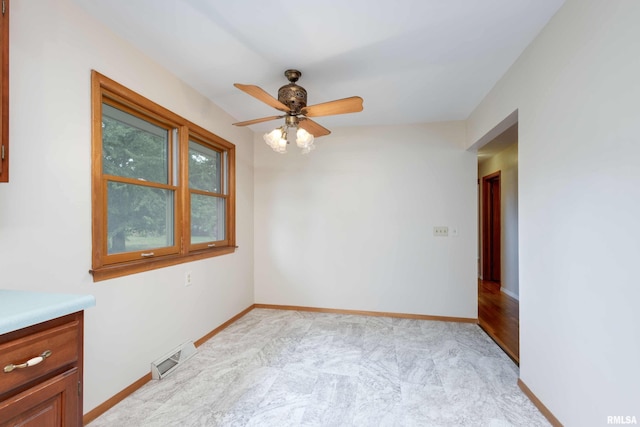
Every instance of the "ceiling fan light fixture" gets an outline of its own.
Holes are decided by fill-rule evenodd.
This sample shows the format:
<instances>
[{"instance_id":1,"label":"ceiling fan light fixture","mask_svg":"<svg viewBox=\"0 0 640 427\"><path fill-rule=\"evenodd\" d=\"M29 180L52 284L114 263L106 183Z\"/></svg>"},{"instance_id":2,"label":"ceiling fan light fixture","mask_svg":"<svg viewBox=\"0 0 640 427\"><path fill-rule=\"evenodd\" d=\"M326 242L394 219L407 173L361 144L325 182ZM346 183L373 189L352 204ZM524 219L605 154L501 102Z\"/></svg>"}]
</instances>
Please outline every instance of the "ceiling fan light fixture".
<instances>
[{"instance_id":1,"label":"ceiling fan light fixture","mask_svg":"<svg viewBox=\"0 0 640 427\"><path fill-rule=\"evenodd\" d=\"M267 144L276 152L283 154L286 153L287 144L286 135L282 127L274 129L270 132L264 134L263 138Z\"/></svg>"},{"instance_id":2,"label":"ceiling fan light fixture","mask_svg":"<svg viewBox=\"0 0 640 427\"><path fill-rule=\"evenodd\" d=\"M306 147L301 150L301 154L305 155L316 148L315 145L311 144L310 146Z\"/></svg>"},{"instance_id":3,"label":"ceiling fan light fixture","mask_svg":"<svg viewBox=\"0 0 640 427\"><path fill-rule=\"evenodd\" d=\"M284 126L275 129L263 135L263 138L267 144L276 152L283 154L287 152L287 146L289 143L289 139L293 140L293 136L295 135L295 141L297 146L302 149L302 154L307 154L315 148L313 135L304 129L290 126Z\"/></svg>"},{"instance_id":4,"label":"ceiling fan light fixture","mask_svg":"<svg viewBox=\"0 0 640 427\"><path fill-rule=\"evenodd\" d=\"M296 134L296 144L301 148L305 148L311 145L313 145L314 141L314 139L313 135L308 132L304 129L302 128L298 128Z\"/></svg>"},{"instance_id":5,"label":"ceiling fan light fixture","mask_svg":"<svg viewBox=\"0 0 640 427\"><path fill-rule=\"evenodd\" d=\"M247 126L267 121L285 118L285 124L281 127L277 128L263 136L266 143L275 151L279 153L286 153L287 144L295 142L297 146L301 148L304 155L315 149L314 139L330 134L331 132L310 118L324 116L359 112L363 110L363 101L361 97L355 96L307 106L307 91L296 83L302 74L299 70L289 69L284 73L290 83L280 88L278 92L278 99L274 98L258 86L235 83L234 86L239 89L285 114L283 115L266 117L234 123L237 126ZM303 127L298 125L303 121Z\"/></svg>"}]
</instances>

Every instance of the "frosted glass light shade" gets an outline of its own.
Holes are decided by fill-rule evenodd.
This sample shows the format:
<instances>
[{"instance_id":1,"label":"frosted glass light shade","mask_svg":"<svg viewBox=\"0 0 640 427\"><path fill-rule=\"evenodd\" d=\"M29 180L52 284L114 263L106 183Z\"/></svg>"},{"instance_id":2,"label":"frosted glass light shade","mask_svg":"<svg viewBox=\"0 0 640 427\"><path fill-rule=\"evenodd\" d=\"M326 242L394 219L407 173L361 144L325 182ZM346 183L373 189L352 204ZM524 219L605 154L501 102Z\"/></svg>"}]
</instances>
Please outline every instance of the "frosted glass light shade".
<instances>
[{"instance_id":1,"label":"frosted glass light shade","mask_svg":"<svg viewBox=\"0 0 640 427\"><path fill-rule=\"evenodd\" d=\"M299 148L305 148L314 143L314 139L313 135L306 131L305 129L300 128L297 130L296 137L296 142Z\"/></svg>"},{"instance_id":2,"label":"frosted glass light shade","mask_svg":"<svg viewBox=\"0 0 640 427\"><path fill-rule=\"evenodd\" d=\"M270 132L263 135L265 142L275 151L279 153L286 153L286 149L287 143L286 139L284 139L283 130L282 128L277 128Z\"/></svg>"},{"instance_id":3,"label":"frosted glass light shade","mask_svg":"<svg viewBox=\"0 0 640 427\"><path fill-rule=\"evenodd\" d=\"M315 148L314 143L314 139L313 135L306 131L305 129L299 128L296 134L296 142L298 147L302 148L302 154L307 154Z\"/></svg>"},{"instance_id":4,"label":"frosted glass light shade","mask_svg":"<svg viewBox=\"0 0 640 427\"><path fill-rule=\"evenodd\" d=\"M295 134L295 139L296 145L302 149L302 154L306 154L315 149L314 142L314 136L304 129L293 126L287 126L278 128L264 134L263 138L268 145L275 151L279 153L286 153L288 141L289 139L293 144L293 137ZM294 135L293 130L297 130Z\"/></svg>"}]
</instances>

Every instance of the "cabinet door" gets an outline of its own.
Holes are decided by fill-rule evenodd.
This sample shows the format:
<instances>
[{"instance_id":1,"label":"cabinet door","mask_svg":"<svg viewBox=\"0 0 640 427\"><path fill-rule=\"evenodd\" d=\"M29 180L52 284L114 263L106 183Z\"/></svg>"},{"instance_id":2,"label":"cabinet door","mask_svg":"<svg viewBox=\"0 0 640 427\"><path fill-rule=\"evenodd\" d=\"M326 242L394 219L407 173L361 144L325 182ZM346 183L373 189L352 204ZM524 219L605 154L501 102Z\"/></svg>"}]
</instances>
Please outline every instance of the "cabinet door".
<instances>
[{"instance_id":1,"label":"cabinet door","mask_svg":"<svg viewBox=\"0 0 640 427\"><path fill-rule=\"evenodd\" d=\"M78 385L79 377L77 367L48 380L4 401L0 402L0 427L18 426L25 427L79 427L78 412Z\"/></svg>"}]
</instances>

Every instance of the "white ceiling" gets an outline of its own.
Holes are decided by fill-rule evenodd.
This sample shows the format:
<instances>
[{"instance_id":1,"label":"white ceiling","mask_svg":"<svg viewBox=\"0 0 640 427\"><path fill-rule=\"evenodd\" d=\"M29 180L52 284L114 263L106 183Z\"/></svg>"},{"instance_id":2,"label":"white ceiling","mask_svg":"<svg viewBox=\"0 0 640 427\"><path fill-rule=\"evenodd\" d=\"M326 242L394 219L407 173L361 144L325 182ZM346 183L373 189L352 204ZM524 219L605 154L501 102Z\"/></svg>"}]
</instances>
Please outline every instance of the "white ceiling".
<instances>
[{"instance_id":1,"label":"white ceiling","mask_svg":"<svg viewBox=\"0 0 640 427\"><path fill-rule=\"evenodd\" d=\"M239 121L274 115L277 111L233 87L233 83L256 84L275 97L280 86L288 83L282 72L289 68L299 69L303 74L298 83L307 89L309 105L356 95L364 97L364 112L316 119L319 123L330 129L345 125L401 124L465 119L559 8L565 0L314 0L286 1L280 0L73 0L117 33L210 99ZM277 122L268 122L250 127L257 131L272 129Z\"/></svg>"}]
</instances>

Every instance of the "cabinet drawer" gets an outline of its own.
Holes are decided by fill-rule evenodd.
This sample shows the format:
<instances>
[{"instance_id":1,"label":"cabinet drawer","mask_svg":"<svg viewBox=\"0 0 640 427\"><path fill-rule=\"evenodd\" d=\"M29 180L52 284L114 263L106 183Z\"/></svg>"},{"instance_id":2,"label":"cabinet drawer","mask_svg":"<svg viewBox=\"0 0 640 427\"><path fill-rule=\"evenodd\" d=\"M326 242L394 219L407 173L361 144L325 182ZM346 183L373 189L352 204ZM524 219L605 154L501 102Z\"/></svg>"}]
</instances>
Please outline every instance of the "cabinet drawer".
<instances>
[{"instance_id":1,"label":"cabinet drawer","mask_svg":"<svg viewBox=\"0 0 640 427\"><path fill-rule=\"evenodd\" d=\"M75 363L78 359L79 321L74 321L30 335L0 344L0 395L46 375L65 366ZM5 372L7 366L22 364L33 358L41 355L46 352L51 354L41 362L37 364L23 368L15 368L9 372Z\"/></svg>"}]
</instances>

